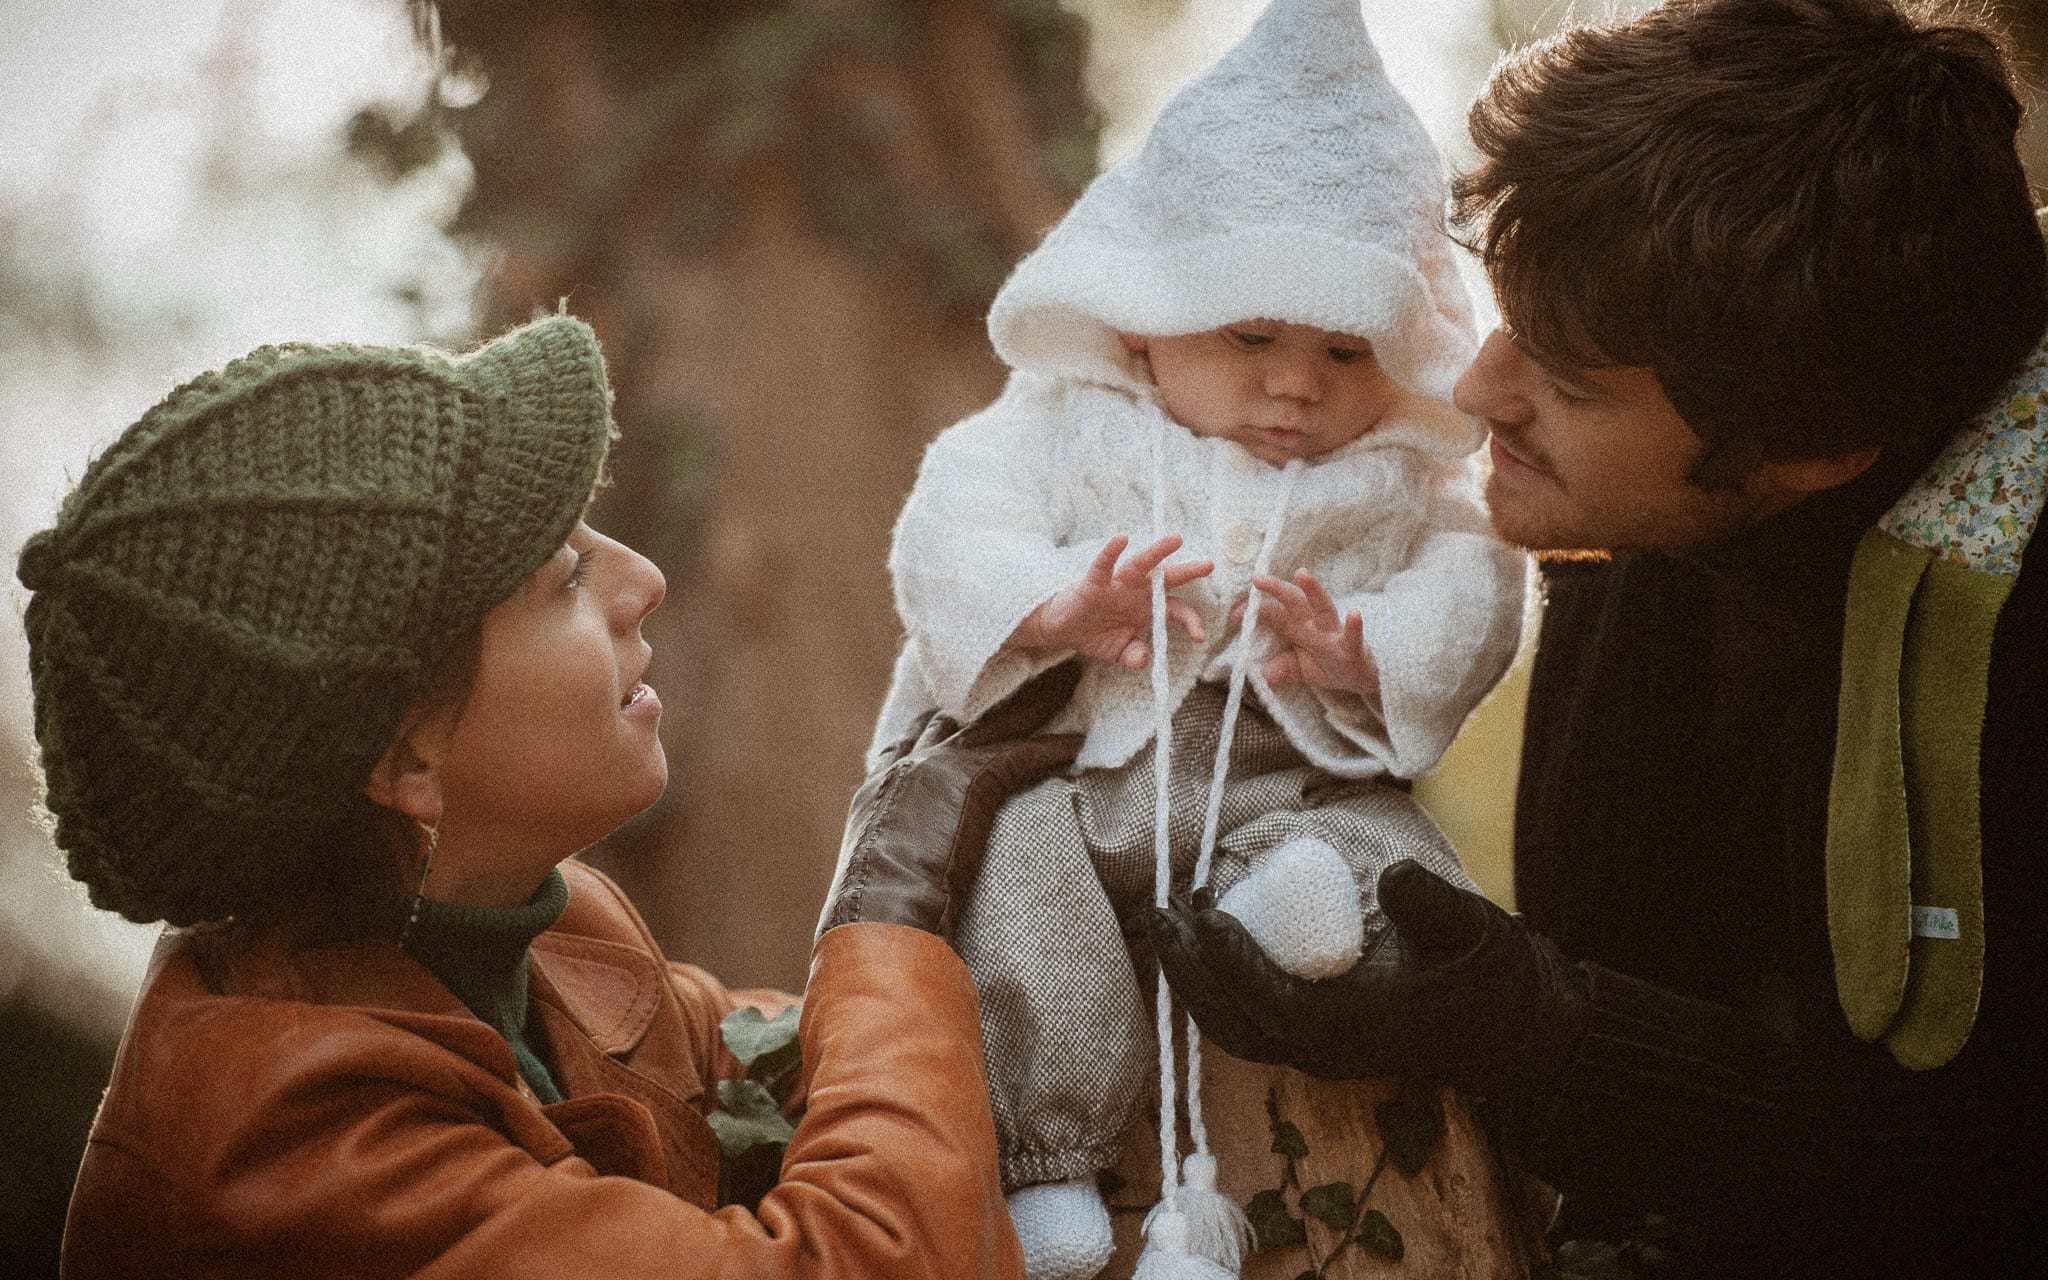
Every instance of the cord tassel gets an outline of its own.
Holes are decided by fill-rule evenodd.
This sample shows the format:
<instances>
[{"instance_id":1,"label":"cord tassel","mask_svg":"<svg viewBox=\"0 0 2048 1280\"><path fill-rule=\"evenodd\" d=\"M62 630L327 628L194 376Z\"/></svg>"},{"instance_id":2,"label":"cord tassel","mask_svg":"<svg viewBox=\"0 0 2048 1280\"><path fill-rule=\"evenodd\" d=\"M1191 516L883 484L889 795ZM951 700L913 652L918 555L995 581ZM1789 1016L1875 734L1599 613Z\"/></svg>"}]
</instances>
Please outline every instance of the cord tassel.
<instances>
[{"instance_id":1,"label":"cord tassel","mask_svg":"<svg viewBox=\"0 0 2048 1280\"><path fill-rule=\"evenodd\" d=\"M1189 1223L1181 1212L1168 1208L1163 1201L1148 1216L1145 1226L1147 1244L1134 1270L1132 1280L1235 1280L1237 1272L1189 1249Z\"/></svg>"}]
</instances>

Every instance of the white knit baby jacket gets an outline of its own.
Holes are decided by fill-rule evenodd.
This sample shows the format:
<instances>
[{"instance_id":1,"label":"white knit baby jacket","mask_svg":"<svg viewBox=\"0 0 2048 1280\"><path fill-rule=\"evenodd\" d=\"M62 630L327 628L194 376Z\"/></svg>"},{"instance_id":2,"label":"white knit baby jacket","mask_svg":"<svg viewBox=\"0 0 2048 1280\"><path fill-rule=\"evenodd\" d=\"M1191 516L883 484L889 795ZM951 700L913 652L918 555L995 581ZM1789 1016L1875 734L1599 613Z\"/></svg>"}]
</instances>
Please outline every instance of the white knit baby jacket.
<instances>
[{"instance_id":1,"label":"white knit baby jacket","mask_svg":"<svg viewBox=\"0 0 2048 1280\"><path fill-rule=\"evenodd\" d=\"M1019 373L998 402L947 431L932 445L895 531L890 566L907 635L876 733L875 751L895 741L932 707L964 720L980 713L1065 653L1002 650L1003 643L1030 610L1078 578L1109 536L1122 532L1142 542L1151 536L1150 450L1159 406L1137 390ZM1434 764L1473 705L1503 672L1515 649L1523 594L1524 557L1492 538L1467 465L1414 445L1419 435L1402 402L1380 428L1306 466L1297 482L1272 560L1277 575L1309 567L1344 610L1357 606L1382 683L1377 703L1299 683L1272 689L1254 665L1249 679L1288 737L1314 765L1341 777L1414 776ZM1225 679L1228 650L1237 635L1228 611L1250 588L1251 567L1283 474L1231 441L1200 437L1169 423L1166 440L1168 530L1184 535L1187 556L1213 559L1215 572L1176 591L1200 613L1209 642L1198 647L1177 627L1169 633L1170 693L1175 708L1198 679ZM1149 675L1110 664L1090 663L1073 701L1053 728L1086 732L1078 767L1123 765L1152 737L1154 721Z\"/></svg>"}]
</instances>

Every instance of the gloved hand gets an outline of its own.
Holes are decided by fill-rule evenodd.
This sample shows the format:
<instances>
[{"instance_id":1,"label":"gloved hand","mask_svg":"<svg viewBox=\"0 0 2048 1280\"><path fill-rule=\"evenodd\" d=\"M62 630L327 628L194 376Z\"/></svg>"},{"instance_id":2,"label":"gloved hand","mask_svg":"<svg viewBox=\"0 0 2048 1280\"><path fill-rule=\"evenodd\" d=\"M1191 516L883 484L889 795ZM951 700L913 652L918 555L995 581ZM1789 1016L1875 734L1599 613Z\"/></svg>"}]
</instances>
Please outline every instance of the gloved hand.
<instances>
[{"instance_id":1,"label":"gloved hand","mask_svg":"<svg viewBox=\"0 0 2048 1280\"><path fill-rule=\"evenodd\" d=\"M1083 741L1078 734L1030 737L1068 703L1081 675L1080 663L1070 661L1037 676L965 730L941 715L931 718L917 736L892 748L894 758L870 776L853 798L838 864L817 930L819 935L839 925L864 921L904 924L950 938L956 904L977 875L996 813L1005 799L1047 777L1071 762Z\"/></svg>"},{"instance_id":2,"label":"gloved hand","mask_svg":"<svg viewBox=\"0 0 2048 1280\"><path fill-rule=\"evenodd\" d=\"M1150 940L1170 985L1207 1036L1228 1053L1248 1060L1284 1064L1324 1078L1419 1077L1443 1081L1480 1096L1511 1099L1524 1094L1562 1066L1586 1031L1587 981L1582 971L1545 939L1480 895L1455 887L1413 861L1403 860L1382 873L1377 894L1389 923L1369 943L1359 963L1347 973L1318 982L1296 978L1274 965L1236 919L1201 901L1148 912Z\"/></svg>"}]
</instances>

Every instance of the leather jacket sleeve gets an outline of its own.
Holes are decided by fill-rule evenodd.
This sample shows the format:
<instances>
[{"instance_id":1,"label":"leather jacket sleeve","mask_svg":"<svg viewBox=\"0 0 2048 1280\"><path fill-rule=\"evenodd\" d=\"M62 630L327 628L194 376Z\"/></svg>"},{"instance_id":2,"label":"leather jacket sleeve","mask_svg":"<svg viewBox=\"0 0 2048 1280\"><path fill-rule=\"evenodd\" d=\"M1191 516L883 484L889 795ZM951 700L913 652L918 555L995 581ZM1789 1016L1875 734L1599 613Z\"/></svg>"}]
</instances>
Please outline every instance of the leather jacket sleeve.
<instances>
[{"instance_id":1,"label":"leather jacket sleeve","mask_svg":"<svg viewBox=\"0 0 2048 1280\"><path fill-rule=\"evenodd\" d=\"M96 1128L74 1196L63 1269L70 1278L149 1274L334 1276L517 1277L1022 1277L1021 1255L1002 1201L992 1123L987 1111L974 988L964 966L941 938L913 928L866 922L833 930L817 944L801 1027L807 1109L787 1150L781 1178L753 1214L736 1207L708 1211L646 1180L603 1175L550 1128L536 1139L441 1047L394 1050L393 1037L303 1034L295 1021L325 1016L318 1006L199 997L172 1006L184 1025L165 1036L131 1027L129 1079L117 1065L114 1102ZM273 1033L270 1054L235 1054L231 1079L212 1087L192 1052L207 1036L242 1047L254 1027ZM676 988L687 1003L707 1002L709 979ZM439 1019L444 1038L461 1029L454 1019ZM258 1023L247 1006L267 1004ZM132 1078L144 1066L155 1082Z\"/></svg>"}]
</instances>

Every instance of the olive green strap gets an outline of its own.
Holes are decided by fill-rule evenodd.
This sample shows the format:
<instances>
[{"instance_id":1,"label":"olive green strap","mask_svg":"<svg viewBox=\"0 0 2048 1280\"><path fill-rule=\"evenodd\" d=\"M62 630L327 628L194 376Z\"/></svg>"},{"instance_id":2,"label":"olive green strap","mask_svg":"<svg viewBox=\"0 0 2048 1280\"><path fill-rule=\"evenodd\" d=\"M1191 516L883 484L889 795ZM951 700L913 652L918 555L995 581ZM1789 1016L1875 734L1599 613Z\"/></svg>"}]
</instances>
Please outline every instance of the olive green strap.
<instances>
[{"instance_id":1,"label":"olive green strap","mask_svg":"<svg viewBox=\"0 0 2048 1280\"><path fill-rule=\"evenodd\" d=\"M1932 554L1873 529L1860 541L1851 568L1842 654L1836 749L1830 795L1826 861L1829 926L1839 998L1852 1030L1863 1040L1877 1040L1891 1025L1906 995L1911 928L1911 858L1899 682L1909 611Z\"/></svg>"},{"instance_id":2,"label":"olive green strap","mask_svg":"<svg viewBox=\"0 0 2048 1280\"><path fill-rule=\"evenodd\" d=\"M2011 576L1975 572L1950 560L1936 559L1922 581L1908 626L1902 669L1906 773L1912 832L1912 902L1923 910L1954 911L1953 931L1945 914L1922 922L1911 941L1910 974L1904 1002L1885 1040L1897 1060L1911 1069L1935 1068L1956 1056L1974 1025L1982 983L1985 943L1979 795L1980 744L1987 697L1990 657L1998 614L2015 581Z\"/></svg>"}]
</instances>

